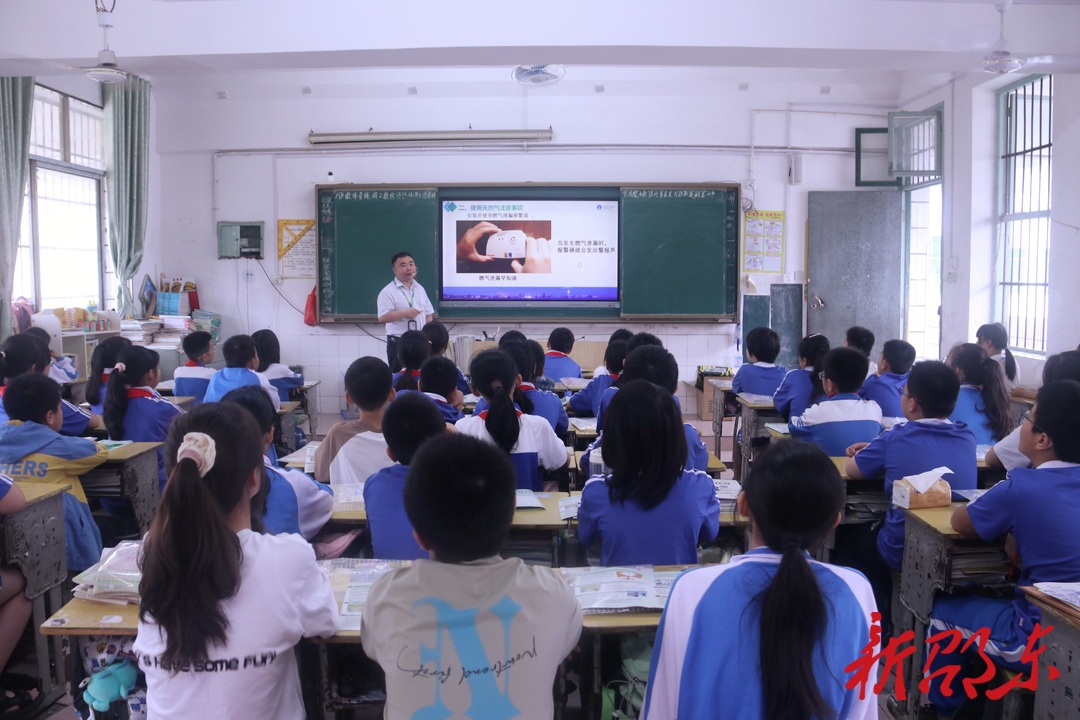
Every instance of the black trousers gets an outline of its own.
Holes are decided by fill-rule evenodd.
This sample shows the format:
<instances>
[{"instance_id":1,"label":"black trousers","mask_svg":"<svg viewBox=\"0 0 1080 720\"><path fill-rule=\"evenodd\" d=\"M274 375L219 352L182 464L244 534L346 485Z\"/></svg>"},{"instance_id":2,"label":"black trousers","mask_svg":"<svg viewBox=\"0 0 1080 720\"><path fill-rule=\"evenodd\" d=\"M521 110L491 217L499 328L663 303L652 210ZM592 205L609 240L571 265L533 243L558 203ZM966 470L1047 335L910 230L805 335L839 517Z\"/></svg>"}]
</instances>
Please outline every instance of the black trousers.
<instances>
[{"instance_id":1,"label":"black trousers","mask_svg":"<svg viewBox=\"0 0 1080 720\"><path fill-rule=\"evenodd\" d=\"M397 356L397 343L400 337L397 335L387 335L386 344L387 342L387 362L392 372L395 373L401 370L403 366Z\"/></svg>"},{"instance_id":2,"label":"black trousers","mask_svg":"<svg viewBox=\"0 0 1080 720\"><path fill-rule=\"evenodd\" d=\"M880 520L870 523L853 524L838 526L836 534L836 545L829 560L834 564L853 568L863 573L870 582L882 620L883 644L892 636L892 616L891 611L892 589L892 579L891 570L882 558L877 547L877 537L883 527L884 521Z\"/></svg>"}]
</instances>

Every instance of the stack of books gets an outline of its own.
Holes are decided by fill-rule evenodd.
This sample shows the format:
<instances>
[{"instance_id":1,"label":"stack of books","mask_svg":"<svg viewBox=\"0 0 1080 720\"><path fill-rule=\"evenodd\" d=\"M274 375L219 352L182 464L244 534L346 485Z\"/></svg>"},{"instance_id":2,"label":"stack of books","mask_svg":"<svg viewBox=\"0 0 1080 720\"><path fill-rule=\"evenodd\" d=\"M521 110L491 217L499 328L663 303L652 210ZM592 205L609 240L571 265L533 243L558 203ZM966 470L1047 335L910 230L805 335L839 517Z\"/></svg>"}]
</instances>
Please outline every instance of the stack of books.
<instances>
[{"instance_id":1,"label":"stack of books","mask_svg":"<svg viewBox=\"0 0 1080 720\"><path fill-rule=\"evenodd\" d=\"M100 562L73 578L76 584L73 593L77 598L115 604L139 604L138 588L141 578L141 573L138 563L138 557L141 550L141 540L120 542L115 548L105 548Z\"/></svg>"}]
</instances>

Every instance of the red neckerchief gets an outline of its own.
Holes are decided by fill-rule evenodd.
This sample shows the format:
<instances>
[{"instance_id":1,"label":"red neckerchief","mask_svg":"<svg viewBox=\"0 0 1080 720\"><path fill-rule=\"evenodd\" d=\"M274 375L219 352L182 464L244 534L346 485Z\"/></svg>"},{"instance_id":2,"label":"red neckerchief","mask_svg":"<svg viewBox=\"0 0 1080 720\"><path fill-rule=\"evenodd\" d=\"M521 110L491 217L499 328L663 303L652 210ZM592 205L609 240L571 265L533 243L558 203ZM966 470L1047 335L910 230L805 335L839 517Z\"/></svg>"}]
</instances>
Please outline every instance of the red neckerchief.
<instances>
[{"instance_id":1,"label":"red neckerchief","mask_svg":"<svg viewBox=\"0 0 1080 720\"><path fill-rule=\"evenodd\" d=\"M128 387L126 391L126 396L128 399L141 398L154 398L156 394L153 391L143 387L138 387L132 388Z\"/></svg>"},{"instance_id":2,"label":"red neckerchief","mask_svg":"<svg viewBox=\"0 0 1080 720\"><path fill-rule=\"evenodd\" d=\"M111 372L111 369L108 369L102 372L101 382L107 384L109 380Z\"/></svg>"},{"instance_id":3,"label":"red neckerchief","mask_svg":"<svg viewBox=\"0 0 1080 720\"><path fill-rule=\"evenodd\" d=\"M202 364L194 360L189 359L185 365L184 367L204 367Z\"/></svg>"},{"instance_id":4,"label":"red neckerchief","mask_svg":"<svg viewBox=\"0 0 1080 720\"><path fill-rule=\"evenodd\" d=\"M0 398L2 398L6 389L6 385L0 385Z\"/></svg>"},{"instance_id":5,"label":"red neckerchief","mask_svg":"<svg viewBox=\"0 0 1080 720\"><path fill-rule=\"evenodd\" d=\"M618 380L620 374L618 373L610 373L610 375L613 379L614 380Z\"/></svg>"},{"instance_id":6,"label":"red neckerchief","mask_svg":"<svg viewBox=\"0 0 1080 720\"><path fill-rule=\"evenodd\" d=\"M420 370L411 370L409 371L408 371L410 376L414 378L419 378L421 374Z\"/></svg>"},{"instance_id":7,"label":"red neckerchief","mask_svg":"<svg viewBox=\"0 0 1080 720\"><path fill-rule=\"evenodd\" d=\"M485 410L480 413L479 414L480 419L485 420L487 416L489 411ZM523 413L519 410L516 410L516 415L520 417Z\"/></svg>"},{"instance_id":8,"label":"red neckerchief","mask_svg":"<svg viewBox=\"0 0 1080 720\"><path fill-rule=\"evenodd\" d=\"M548 356L557 357L568 357L568 355L562 352L553 350L550 350L545 353L547 357Z\"/></svg>"},{"instance_id":9,"label":"red neckerchief","mask_svg":"<svg viewBox=\"0 0 1080 720\"><path fill-rule=\"evenodd\" d=\"M526 391L530 390L535 391L537 388L532 383L522 382L519 386L522 391Z\"/></svg>"}]
</instances>

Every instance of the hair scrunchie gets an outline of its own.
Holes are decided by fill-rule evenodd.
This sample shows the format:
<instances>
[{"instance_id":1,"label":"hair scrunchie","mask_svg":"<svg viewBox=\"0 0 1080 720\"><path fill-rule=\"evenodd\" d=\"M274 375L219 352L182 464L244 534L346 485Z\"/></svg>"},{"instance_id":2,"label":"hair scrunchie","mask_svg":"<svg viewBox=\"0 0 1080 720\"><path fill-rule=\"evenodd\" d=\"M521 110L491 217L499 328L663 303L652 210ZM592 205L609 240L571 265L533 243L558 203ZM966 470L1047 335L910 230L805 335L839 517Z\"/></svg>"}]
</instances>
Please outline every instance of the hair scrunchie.
<instances>
[{"instance_id":1,"label":"hair scrunchie","mask_svg":"<svg viewBox=\"0 0 1080 720\"><path fill-rule=\"evenodd\" d=\"M205 433L195 432L185 434L184 439L177 451L177 462L185 458L193 460L198 467L200 477L205 477L213 467L216 459L216 444L213 438Z\"/></svg>"},{"instance_id":2,"label":"hair scrunchie","mask_svg":"<svg viewBox=\"0 0 1080 720\"><path fill-rule=\"evenodd\" d=\"M785 552L790 549L800 550L802 549L801 538L798 534L782 533L781 538L781 551Z\"/></svg>"},{"instance_id":3,"label":"hair scrunchie","mask_svg":"<svg viewBox=\"0 0 1080 720\"><path fill-rule=\"evenodd\" d=\"M491 387L493 392L503 389L503 385L500 380L496 380L491 383Z\"/></svg>"},{"instance_id":4,"label":"hair scrunchie","mask_svg":"<svg viewBox=\"0 0 1080 720\"><path fill-rule=\"evenodd\" d=\"M112 369L122 373L126 371L126 366L123 362L119 362L114 365Z\"/></svg>"}]
</instances>

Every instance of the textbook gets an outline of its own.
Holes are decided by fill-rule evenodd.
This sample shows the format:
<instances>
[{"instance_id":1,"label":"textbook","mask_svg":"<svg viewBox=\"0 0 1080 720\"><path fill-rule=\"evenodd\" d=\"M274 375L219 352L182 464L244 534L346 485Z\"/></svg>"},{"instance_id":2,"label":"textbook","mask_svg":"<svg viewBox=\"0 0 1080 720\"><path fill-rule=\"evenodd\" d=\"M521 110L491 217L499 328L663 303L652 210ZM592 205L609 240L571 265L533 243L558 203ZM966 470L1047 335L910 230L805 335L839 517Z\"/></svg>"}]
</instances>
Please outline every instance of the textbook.
<instances>
[{"instance_id":1,"label":"textbook","mask_svg":"<svg viewBox=\"0 0 1080 720\"><path fill-rule=\"evenodd\" d=\"M364 483L340 485L334 488L334 497L333 512L363 510L365 507L363 496Z\"/></svg>"},{"instance_id":2,"label":"textbook","mask_svg":"<svg viewBox=\"0 0 1080 720\"><path fill-rule=\"evenodd\" d=\"M784 435L790 435L790 429L788 423L765 423L765 427L767 430L771 430Z\"/></svg>"},{"instance_id":3,"label":"textbook","mask_svg":"<svg viewBox=\"0 0 1080 720\"><path fill-rule=\"evenodd\" d=\"M657 571L651 566L621 566L602 568L562 568L562 573L571 585L585 614L597 614L617 612L650 611L662 611L673 583L681 571Z\"/></svg>"},{"instance_id":4,"label":"textbook","mask_svg":"<svg viewBox=\"0 0 1080 720\"><path fill-rule=\"evenodd\" d=\"M74 577L75 587L73 591L74 597L89 600L114 604L139 604L140 598L138 590L141 578L141 572L138 562L138 557L141 551L142 541L122 541L114 548L104 548L101 561Z\"/></svg>"},{"instance_id":5,"label":"textbook","mask_svg":"<svg viewBox=\"0 0 1080 720\"><path fill-rule=\"evenodd\" d=\"M544 505L540 498L545 497L550 497L550 493L544 493L538 494L531 490L527 489L518 489L516 496L516 510L529 509L537 509L544 510Z\"/></svg>"},{"instance_id":6,"label":"textbook","mask_svg":"<svg viewBox=\"0 0 1080 720\"><path fill-rule=\"evenodd\" d=\"M411 560L392 560L345 558L338 558L331 560L323 560L318 563L330 576L332 588L336 599L340 604L341 631L359 631L362 612L371 586L378 578L394 569L411 565Z\"/></svg>"},{"instance_id":7,"label":"textbook","mask_svg":"<svg viewBox=\"0 0 1080 720\"><path fill-rule=\"evenodd\" d=\"M596 432L597 424L596 418L570 418L569 421L570 425L576 430L581 431L589 431Z\"/></svg>"},{"instance_id":8,"label":"textbook","mask_svg":"<svg viewBox=\"0 0 1080 720\"><path fill-rule=\"evenodd\" d=\"M578 515L578 509L580 505L582 496L580 494L569 497L561 498L558 502L560 514L560 519L566 520L571 519L576 519Z\"/></svg>"}]
</instances>

